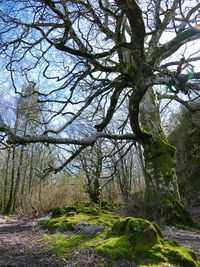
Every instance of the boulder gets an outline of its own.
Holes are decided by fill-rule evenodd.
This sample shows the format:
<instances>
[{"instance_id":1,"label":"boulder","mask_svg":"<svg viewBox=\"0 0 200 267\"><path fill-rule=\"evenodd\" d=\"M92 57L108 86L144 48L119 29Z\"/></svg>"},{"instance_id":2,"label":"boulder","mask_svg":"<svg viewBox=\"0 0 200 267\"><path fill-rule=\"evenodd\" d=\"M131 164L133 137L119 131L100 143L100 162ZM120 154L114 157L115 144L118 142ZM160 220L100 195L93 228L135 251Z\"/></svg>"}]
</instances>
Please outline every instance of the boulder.
<instances>
[{"instance_id":1,"label":"boulder","mask_svg":"<svg viewBox=\"0 0 200 267\"><path fill-rule=\"evenodd\" d=\"M83 229L83 233L84 237L90 238L95 237L104 232L105 228L101 225L87 225L89 226L85 226Z\"/></svg>"},{"instance_id":2,"label":"boulder","mask_svg":"<svg viewBox=\"0 0 200 267\"><path fill-rule=\"evenodd\" d=\"M77 234L79 233L83 234L83 236L87 238L91 238L95 237L104 232L105 228L101 225L95 225L87 224L89 223L82 221L84 222L78 222L80 223L76 224L74 229Z\"/></svg>"},{"instance_id":3,"label":"boulder","mask_svg":"<svg viewBox=\"0 0 200 267\"><path fill-rule=\"evenodd\" d=\"M83 230L84 227L88 225L88 223L83 221L84 222L78 222L80 223L76 224L74 228L75 232L79 232Z\"/></svg>"}]
</instances>

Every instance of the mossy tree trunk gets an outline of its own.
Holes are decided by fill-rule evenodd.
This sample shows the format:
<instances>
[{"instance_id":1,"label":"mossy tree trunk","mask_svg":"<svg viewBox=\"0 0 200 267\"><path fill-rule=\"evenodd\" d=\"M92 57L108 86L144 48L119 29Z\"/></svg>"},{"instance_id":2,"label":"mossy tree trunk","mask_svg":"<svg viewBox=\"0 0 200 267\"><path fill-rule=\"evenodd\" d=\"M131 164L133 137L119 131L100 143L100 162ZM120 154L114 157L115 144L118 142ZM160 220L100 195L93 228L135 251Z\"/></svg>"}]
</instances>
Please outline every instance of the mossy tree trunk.
<instances>
[{"instance_id":1,"label":"mossy tree trunk","mask_svg":"<svg viewBox=\"0 0 200 267\"><path fill-rule=\"evenodd\" d=\"M89 186L88 185L88 190L89 196L92 202L96 203L100 203L101 199L101 192L100 179L102 171L103 157L102 153L101 148L97 148L96 154L97 154L95 170L94 175L93 181L89 181L91 182Z\"/></svg>"},{"instance_id":2,"label":"mossy tree trunk","mask_svg":"<svg viewBox=\"0 0 200 267\"><path fill-rule=\"evenodd\" d=\"M149 88L141 104L141 120L142 124L147 131L152 134L152 136L143 140L142 145L144 150L145 168L145 181L146 185L145 196L145 203L148 217L159 217L168 223L177 223L181 224L194 225L194 221L182 204L177 183L177 179L175 165L175 155L176 149L169 144L163 130L159 114L156 96L153 88Z\"/></svg>"},{"instance_id":3,"label":"mossy tree trunk","mask_svg":"<svg viewBox=\"0 0 200 267\"><path fill-rule=\"evenodd\" d=\"M81 170L82 170L86 179L86 191L88 194L90 200L95 203L100 203L102 199L101 185L100 180L102 172L103 162L103 156L102 151L100 146L95 146L91 149L86 151L80 155Z\"/></svg>"}]
</instances>

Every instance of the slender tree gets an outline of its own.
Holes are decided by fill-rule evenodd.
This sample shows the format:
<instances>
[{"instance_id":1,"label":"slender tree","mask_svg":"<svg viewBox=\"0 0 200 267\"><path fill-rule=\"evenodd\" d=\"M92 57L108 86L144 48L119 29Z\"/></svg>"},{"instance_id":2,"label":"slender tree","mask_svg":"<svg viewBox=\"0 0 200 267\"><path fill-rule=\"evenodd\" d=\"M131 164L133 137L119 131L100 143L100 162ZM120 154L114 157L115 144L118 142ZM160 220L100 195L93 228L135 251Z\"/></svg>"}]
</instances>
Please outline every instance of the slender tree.
<instances>
[{"instance_id":1,"label":"slender tree","mask_svg":"<svg viewBox=\"0 0 200 267\"><path fill-rule=\"evenodd\" d=\"M89 195L90 200L95 203L99 203L102 199L101 192L101 183L100 179L102 174L103 160L102 150L100 146L94 146L89 151L89 149L80 154L79 157L80 167L79 167L81 174L82 172L86 179L86 190Z\"/></svg>"},{"instance_id":2,"label":"slender tree","mask_svg":"<svg viewBox=\"0 0 200 267\"><path fill-rule=\"evenodd\" d=\"M198 97L200 73L196 72L195 64L199 59L197 45L190 51L190 44L197 43L200 36L198 23L200 4L196 1L182 0L173 0L169 1L157 0L138 1L134 0L80 0L76 1L50 0L21 1L5 0L1 3L0 19L1 45L0 53L5 60L16 92L24 94L19 90L20 82L19 77L26 77L34 71L44 81L44 85L39 94L39 100L49 115L47 123L47 130L42 134L27 136L18 135L0 119L0 130L8 135L7 142L11 144L22 144L42 142L67 145L74 144L78 146L77 151L58 167L47 168L46 173L53 171L57 172L63 168L89 145L93 144L99 138L122 140L123 139L140 143L144 149L146 190L145 199L147 210L150 215L154 211L157 216L165 216L166 221L172 221L188 224L193 224L192 219L182 205L177 184L175 168L175 148L169 144L161 125L157 99L171 99L179 102L192 109L187 101L194 96ZM88 119L88 124L81 129L76 129L76 122L84 117L89 107L91 113ZM85 138L84 127L89 127L93 129L91 135ZM111 121L115 123L115 128L110 135L109 127ZM128 102L126 110L119 111L125 102ZM69 138L73 131L76 138Z\"/></svg>"}]
</instances>

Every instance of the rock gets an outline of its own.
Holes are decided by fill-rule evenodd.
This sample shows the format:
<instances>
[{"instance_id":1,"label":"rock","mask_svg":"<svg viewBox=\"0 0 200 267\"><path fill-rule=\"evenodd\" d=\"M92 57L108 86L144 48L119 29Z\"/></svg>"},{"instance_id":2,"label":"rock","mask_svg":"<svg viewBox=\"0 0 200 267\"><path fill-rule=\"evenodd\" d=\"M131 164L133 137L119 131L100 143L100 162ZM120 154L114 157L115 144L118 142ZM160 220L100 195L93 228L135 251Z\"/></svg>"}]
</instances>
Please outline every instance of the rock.
<instances>
[{"instance_id":1,"label":"rock","mask_svg":"<svg viewBox=\"0 0 200 267\"><path fill-rule=\"evenodd\" d=\"M148 250L156 244L160 244L161 238L161 234L162 235L158 226L144 219L128 217L124 219L115 223L112 228L112 232L111 232L113 236L127 235L127 237L129 241L133 246L135 251L143 251Z\"/></svg>"},{"instance_id":2,"label":"rock","mask_svg":"<svg viewBox=\"0 0 200 267\"><path fill-rule=\"evenodd\" d=\"M90 225L86 222L82 221L84 222L78 222L80 223L76 224L74 229L76 233L77 232L79 233L81 232L84 236L88 238L88 237L92 238L90 237L95 237L100 234L104 232L105 228L101 225Z\"/></svg>"},{"instance_id":3,"label":"rock","mask_svg":"<svg viewBox=\"0 0 200 267\"><path fill-rule=\"evenodd\" d=\"M87 225L89 226L85 226L83 229L83 233L84 237L90 238L95 237L104 232L105 228L101 225Z\"/></svg>"},{"instance_id":4,"label":"rock","mask_svg":"<svg viewBox=\"0 0 200 267\"><path fill-rule=\"evenodd\" d=\"M83 228L87 226L88 224L89 223L82 221L84 222L78 222L80 223L76 224L74 228L75 232L77 232L83 230Z\"/></svg>"}]
</instances>

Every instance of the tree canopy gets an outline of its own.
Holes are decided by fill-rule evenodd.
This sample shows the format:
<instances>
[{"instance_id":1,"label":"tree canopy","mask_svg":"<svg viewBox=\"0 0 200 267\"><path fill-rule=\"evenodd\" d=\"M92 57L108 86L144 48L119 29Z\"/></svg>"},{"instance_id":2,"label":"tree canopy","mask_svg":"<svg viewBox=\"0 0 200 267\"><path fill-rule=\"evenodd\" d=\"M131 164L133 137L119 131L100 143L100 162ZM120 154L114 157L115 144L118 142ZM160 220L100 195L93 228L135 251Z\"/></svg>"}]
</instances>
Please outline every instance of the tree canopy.
<instances>
[{"instance_id":1,"label":"tree canopy","mask_svg":"<svg viewBox=\"0 0 200 267\"><path fill-rule=\"evenodd\" d=\"M165 85L159 94L159 98L170 98L188 105L181 97L181 92L187 95L197 92L191 95L197 97L199 89L198 82L200 74L195 67L199 59L198 50L194 51L189 44L200 38L198 26L200 3L193 1L142 1L85 1L44 1L8 1L1 2L0 23L1 40L0 45L2 58L10 75L16 93L22 93L20 89L23 81L40 78L42 85L39 94L38 101L44 103L50 114L46 123L50 125L45 133L41 135L28 137L15 135L9 127L1 120L0 130L8 135L8 142L13 143L47 142L54 143L86 145L92 144L100 137L127 139L140 139L144 133L139 124L139 105L148 88L154 85ZM60 134L64 131L69 136L68 128L80 118L87 115L92 127L92 135L87 138L65 138ZM121 130L111 134L107 129L112 118L123 105L129 99L129 109L133 110L132 116L122 110L125 118L117 125ZM134 135L126 135L129 130L124 130L130 119ZM57 124L51 125L54 120L60 120ZM98 113L104 107L104 114ZM170 93L164 92L166 87ZM138 87L141 81L143 85Z\"/></svg>"}]
</instances>

